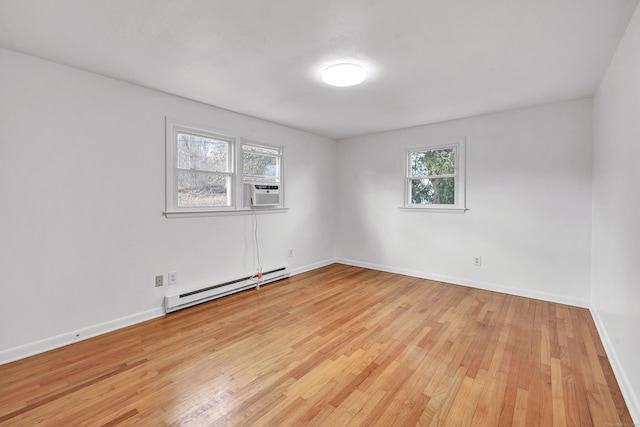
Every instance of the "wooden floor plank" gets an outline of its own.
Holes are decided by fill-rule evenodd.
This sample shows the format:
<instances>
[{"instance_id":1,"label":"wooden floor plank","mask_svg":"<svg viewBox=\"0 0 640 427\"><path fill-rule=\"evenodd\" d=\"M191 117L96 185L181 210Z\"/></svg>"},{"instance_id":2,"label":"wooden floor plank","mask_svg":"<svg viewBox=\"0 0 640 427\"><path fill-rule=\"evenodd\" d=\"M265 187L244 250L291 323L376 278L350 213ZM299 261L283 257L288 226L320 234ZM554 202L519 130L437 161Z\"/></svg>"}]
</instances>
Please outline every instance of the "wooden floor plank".
<instances>
[{"instance_id":1,"label":"wooden floor plank","mask_svg":"<svg viewBox=\"0 0 640 427\"><path fill-rule=\"evenodd\" d=\"M525 426L633 424L588 310L339 264L334 264L253 290L246 291L26 359L0 366L0 425L101 425L322 426L396 425L401 426L478 425Z\"/></svg>"}]
</instances>

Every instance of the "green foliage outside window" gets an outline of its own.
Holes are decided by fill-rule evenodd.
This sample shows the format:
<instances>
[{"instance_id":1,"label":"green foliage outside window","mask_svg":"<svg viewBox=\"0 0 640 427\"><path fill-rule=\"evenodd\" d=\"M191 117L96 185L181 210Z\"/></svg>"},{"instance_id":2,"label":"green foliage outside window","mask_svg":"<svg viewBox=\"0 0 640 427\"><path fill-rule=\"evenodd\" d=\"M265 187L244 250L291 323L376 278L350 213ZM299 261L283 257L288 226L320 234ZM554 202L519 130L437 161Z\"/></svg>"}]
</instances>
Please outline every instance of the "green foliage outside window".
<instances>
[{"instance_id":1,"label":"green foliage outside window","mask_svg":"<svg viewBox=\"0 0 640 427\"><path fill-rule=\"evenodd\" d=\"M455 163L456 159L455 147L435 150L411 152L410 155L411 176L415 178L410 180L411 200L411 204L440 204L451 205L455 204L455 179L456 167Z\"/></svg>"}]
</instances>

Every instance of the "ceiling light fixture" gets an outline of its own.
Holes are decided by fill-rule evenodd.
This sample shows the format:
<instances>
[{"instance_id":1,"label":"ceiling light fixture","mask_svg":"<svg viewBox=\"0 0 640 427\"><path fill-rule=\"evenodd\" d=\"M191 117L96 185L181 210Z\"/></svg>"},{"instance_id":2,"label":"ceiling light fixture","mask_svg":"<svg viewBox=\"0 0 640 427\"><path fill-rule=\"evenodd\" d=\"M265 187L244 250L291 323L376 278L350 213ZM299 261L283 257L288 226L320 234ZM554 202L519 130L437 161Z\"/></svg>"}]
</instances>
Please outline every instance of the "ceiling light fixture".
<instances>
[{"instance_id":1,"label":"ceiling light fixture","mask_svg":"<svg viewBox=\"0 0 640 427\"><path fill-rule=\"evenodd\" d=\"M367 77L365 70L361 67L355 64L347 63L334 65L324 70L321 77L324 82L329 85L339 87L344 87L353 86L362 83Z\"/></svg>"}]
</instances>

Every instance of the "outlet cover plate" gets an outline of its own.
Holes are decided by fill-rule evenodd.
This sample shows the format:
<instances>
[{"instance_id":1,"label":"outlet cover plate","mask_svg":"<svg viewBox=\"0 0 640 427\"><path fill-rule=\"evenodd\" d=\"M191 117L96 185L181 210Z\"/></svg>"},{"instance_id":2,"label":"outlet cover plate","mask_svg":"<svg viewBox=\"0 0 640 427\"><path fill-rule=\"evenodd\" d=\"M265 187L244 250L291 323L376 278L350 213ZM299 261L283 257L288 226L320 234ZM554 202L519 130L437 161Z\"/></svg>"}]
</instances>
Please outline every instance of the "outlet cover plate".
<instances>
[{"instance_id":1,"label":"outlet cover plate","mask_svg":"<svg viewBox=\"0 0 640 427\"><path fill-rule=\"evenodd\" d=\"M168 283L169 285L173 285L177 284L177 271L173 271L168 273Z\"/></svg>"}]
</instances>

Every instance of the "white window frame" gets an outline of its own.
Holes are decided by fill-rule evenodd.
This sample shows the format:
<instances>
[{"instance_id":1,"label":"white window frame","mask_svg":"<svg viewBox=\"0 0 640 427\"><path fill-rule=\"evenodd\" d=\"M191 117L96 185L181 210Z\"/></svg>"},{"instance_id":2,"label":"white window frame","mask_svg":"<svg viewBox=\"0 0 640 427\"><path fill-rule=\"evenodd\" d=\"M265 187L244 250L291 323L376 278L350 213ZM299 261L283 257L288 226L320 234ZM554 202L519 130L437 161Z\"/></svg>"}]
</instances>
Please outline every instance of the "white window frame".
<instances>
[{"instance_id":1,"label":"white window frame","mask_svg":"<svg viewBox=\"0 0 640 427\"><path fill-rule=\"evenodd\" d=\"M430 142L424 146L409 148L405 151L404 203L403 210L418 212L440 212L463 213L467 210L466 207L466 141L464 137L453 137ZM419 177L411 176L411 154L416 152L433 151L449 148L454 148L456 153L455 162L455 170L454 174L442 175L437 177L447 178L448 177L454 178L454 188L455 200L454 204L415 204L411 203L411 181Z\"/></svg>"},{"instance_id":2,"label":"white window frame","mask_svg":"<svg viewBox=\"0 0 640 427\"><path fill-rule=\"evenodd\" d=\"M256 211L260 213L273 213L289 211L284 204L284 186L283 147L260 143L232 135L232 132L215 130L207 126L195 125L182 120L166 117L165 122L165 210L162 214L169 218L198 217L216 215L237 215L250 214ZM220 140L229 141L229 154L230 168L229 172L215 172L229 175L229 185L228 192L230 204L225 206L185 207L178 206L178 171L177 134L181 132ZM279 177L277 181L281 192L281 205L270 207L251 208L242 202L248 189L242 184L255 181L246 181L242 171L243 165L242 144L279 151ZM276 182L275 180L263 180L259 182Z\"/></svg>"}]
</instances>

